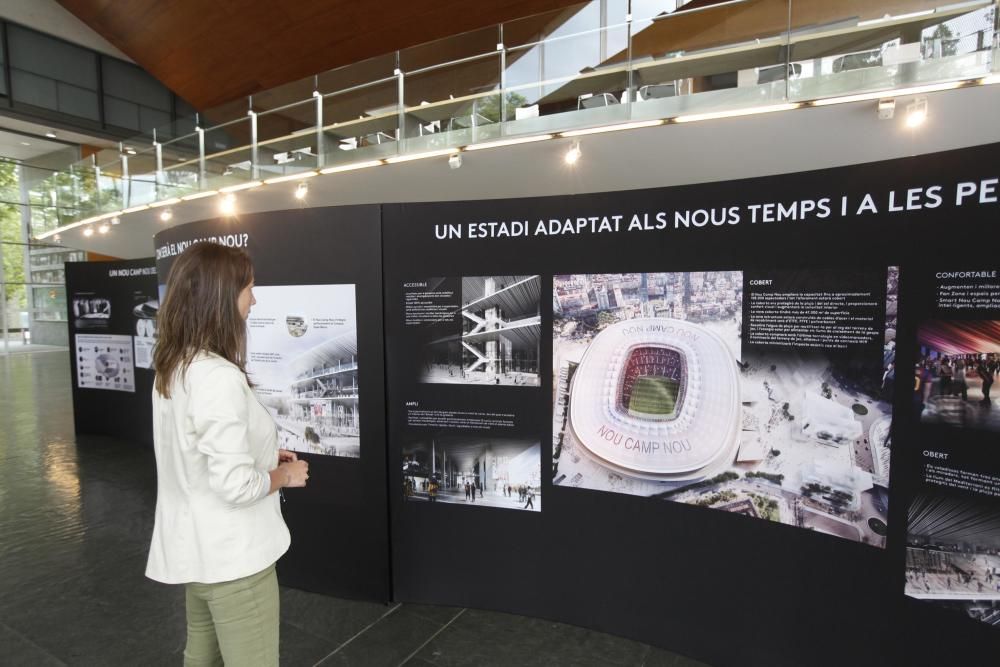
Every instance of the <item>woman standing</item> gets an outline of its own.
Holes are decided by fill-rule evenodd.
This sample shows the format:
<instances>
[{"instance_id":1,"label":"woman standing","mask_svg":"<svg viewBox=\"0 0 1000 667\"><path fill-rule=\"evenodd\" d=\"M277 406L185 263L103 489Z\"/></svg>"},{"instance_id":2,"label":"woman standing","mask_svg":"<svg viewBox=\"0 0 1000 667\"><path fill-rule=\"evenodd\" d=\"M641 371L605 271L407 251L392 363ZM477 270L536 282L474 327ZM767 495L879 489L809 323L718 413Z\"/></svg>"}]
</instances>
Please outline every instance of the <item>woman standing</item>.
<instances>
[{"instance_id":1,"label":"woman standing","mask_svg":"<svg viewBox=\"0 0 1000 667\"><path fill-rule=\"evenodd\" d=\"M165 296L158 315L158 340L154 355L156 374L153 396L154 440L158 486L154 527L146 575L162 583L185 584L187 623L186 665L278 665L279 598L274 563L288 548L291 538L280 512L278 489L305 486L309 467L292 452L278 449L275 422L253 394L246 370L246 319L254 302L252 264L246 252L203 241L191 246L176 259L168 277Z\"/></svg>"}]
</instances>

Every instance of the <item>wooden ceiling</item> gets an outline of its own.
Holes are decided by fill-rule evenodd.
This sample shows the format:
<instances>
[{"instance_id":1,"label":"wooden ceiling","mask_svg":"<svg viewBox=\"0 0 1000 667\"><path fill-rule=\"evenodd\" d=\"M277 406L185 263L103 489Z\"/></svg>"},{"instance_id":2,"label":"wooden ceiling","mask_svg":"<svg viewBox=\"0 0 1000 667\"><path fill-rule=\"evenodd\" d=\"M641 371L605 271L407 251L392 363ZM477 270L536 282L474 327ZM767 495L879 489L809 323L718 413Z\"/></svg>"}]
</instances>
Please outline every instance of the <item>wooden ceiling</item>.
<instances>
[{"instance_id":1,"label":"wooden ceiling","mask_svg":"<svg viewBox=\"0 0 1000 667\"><path fill-rule=\"evenodd\" d=\"M62 0L58 2L196 108L204 110L330 69L404 48L526 16L553 11L579 4L579 0L495 0L473 3L450 0L382 0L376 3L357 0L188 0Z\"/></svg>"}]
</instances>

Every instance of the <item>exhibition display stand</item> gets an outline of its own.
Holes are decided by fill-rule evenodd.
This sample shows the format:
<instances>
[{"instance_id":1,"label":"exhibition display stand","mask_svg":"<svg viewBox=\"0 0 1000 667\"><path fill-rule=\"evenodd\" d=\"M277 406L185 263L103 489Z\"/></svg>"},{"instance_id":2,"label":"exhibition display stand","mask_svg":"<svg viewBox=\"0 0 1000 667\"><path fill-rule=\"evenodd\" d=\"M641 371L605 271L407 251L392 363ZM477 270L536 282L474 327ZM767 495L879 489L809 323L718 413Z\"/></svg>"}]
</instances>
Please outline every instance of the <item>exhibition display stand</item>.
<instances>
[{"instance_id":1,"label":"exhibition display stand","mask_svg":"<svg viewBox=\"0 0 1000 667\"><path fill-rule=\"evenodd\" d=\"M134 260L99 262L69 262L65 264L66 287L75 429L77 433L112 436L152 444L151 394L153 383L152 352L155 342L158 302L156 268L152 258Z\"/></svg>"},{"instance_id":2,"label":"exhibition display stand","mask_svg":"<svg viewBox=\"0 0 1000 667\"><path fill-rule=\"evenodd\" d=\"M1000 462L998 409L985 396L1000 362L1000 287L995 226L1000 207L997 144L956 151L812 172L661 189L509 200L385 205L383 219L394 595L397 599L497 609L561 620L654 643L715 664L987 664L1000 619ZM508 488L533 490L533 504ZM929 647L922 637L948 637Z\"/></svg>"},{"instance_id":3,"label":"exhibition display stand","mask_svg":"<svg viewBox=\"0 0 1000 667\"><path fill-rule=\"evenodd\" d=\"M280 582L316 592L380 600L390 598L389 580L385 444L385 422L379 209L376 205L274 212L240 216L239 220L215 219L172 228L155 236L155 250L161 285L165 284L173 259L193 242L212 241L246 249L254 261L256 302L248 320L248 369L262 403L276 419L281 447L298 451L310 464L310 483L305 489L287 489L282 510L292 535L292 546L278 565Z\"/></svg>"},{"instance_id":4,"label":"exhibition display stand","mask_svg":"<svg viewBox=\"0 0 1000 667\"><path fill-rule=\"evenodd\" d=\"M278 568L283 583L320 592L375 599L487 608L564 621L649 642L715 664L988 664L1000 622L1000 412L989 393L1000 368L1000 282L994 229L1000 208L999 144L848 167L661 189L520 199L301 209L202 221L165 230L155 237L156 268L162 286L174 257L195 241L244 247L255 261L257 302L249 318L248 368L262 403L276 418L280 441L310 461L310 485L289 493L284 509L294 544ZM69 301L98 304L102 287L86 287L67 270ZM74 368L74 393L106 401L128 392L86 388ZM82 369L113 346L84 339Z\"/></svg>"}]
</instances>

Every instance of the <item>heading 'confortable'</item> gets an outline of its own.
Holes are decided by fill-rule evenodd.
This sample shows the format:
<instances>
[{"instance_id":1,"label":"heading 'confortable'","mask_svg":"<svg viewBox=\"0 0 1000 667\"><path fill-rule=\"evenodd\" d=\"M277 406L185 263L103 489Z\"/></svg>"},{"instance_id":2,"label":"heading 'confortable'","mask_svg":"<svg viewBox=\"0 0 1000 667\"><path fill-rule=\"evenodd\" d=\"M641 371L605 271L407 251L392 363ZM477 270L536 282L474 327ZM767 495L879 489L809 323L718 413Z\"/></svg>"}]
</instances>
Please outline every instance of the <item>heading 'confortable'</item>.
<instances>
[{"instance_id":1,"label":"heading 'confortable'","mask_svg":"<svg viewBox=\"0 0 1000 667\"><path fill-rule=\"evenodd\" d=\"M961 279L978 278L993 279L997 278L997 270L991 271L965 271L943 272L936 272L935 277L939 279Z\"/></svg>"}]
</instances>

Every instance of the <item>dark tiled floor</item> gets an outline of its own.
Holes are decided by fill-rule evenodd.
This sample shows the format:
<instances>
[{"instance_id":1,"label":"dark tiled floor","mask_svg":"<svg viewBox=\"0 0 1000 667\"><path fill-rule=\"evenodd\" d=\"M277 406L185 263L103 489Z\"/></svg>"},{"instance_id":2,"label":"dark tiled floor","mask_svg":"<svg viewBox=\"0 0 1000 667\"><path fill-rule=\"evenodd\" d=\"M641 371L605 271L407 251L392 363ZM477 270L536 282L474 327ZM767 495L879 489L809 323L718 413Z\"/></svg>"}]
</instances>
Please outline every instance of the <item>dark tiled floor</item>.
<instances>
[{"instance_id":1,"label":"dark tiled floor","mask_svg":"<svg viewBox=\"0 0 1000 667\"><path fill-rule=\"evenodd\" d=\"M150 449L107 438L78 437L73 432L68 353L62 352L0 356L0 665L24 666L73 665L181 665L184 639L183 588L158 584L143 577L155 498L155 465ZM444 667L510 665L644 665L652 667L697 667L700 663L636 642L554 622L481 610L412 605L392 605L337 599L282 587L281 661L284 666L400 665Z\"/></svg>"}]
</instances>

